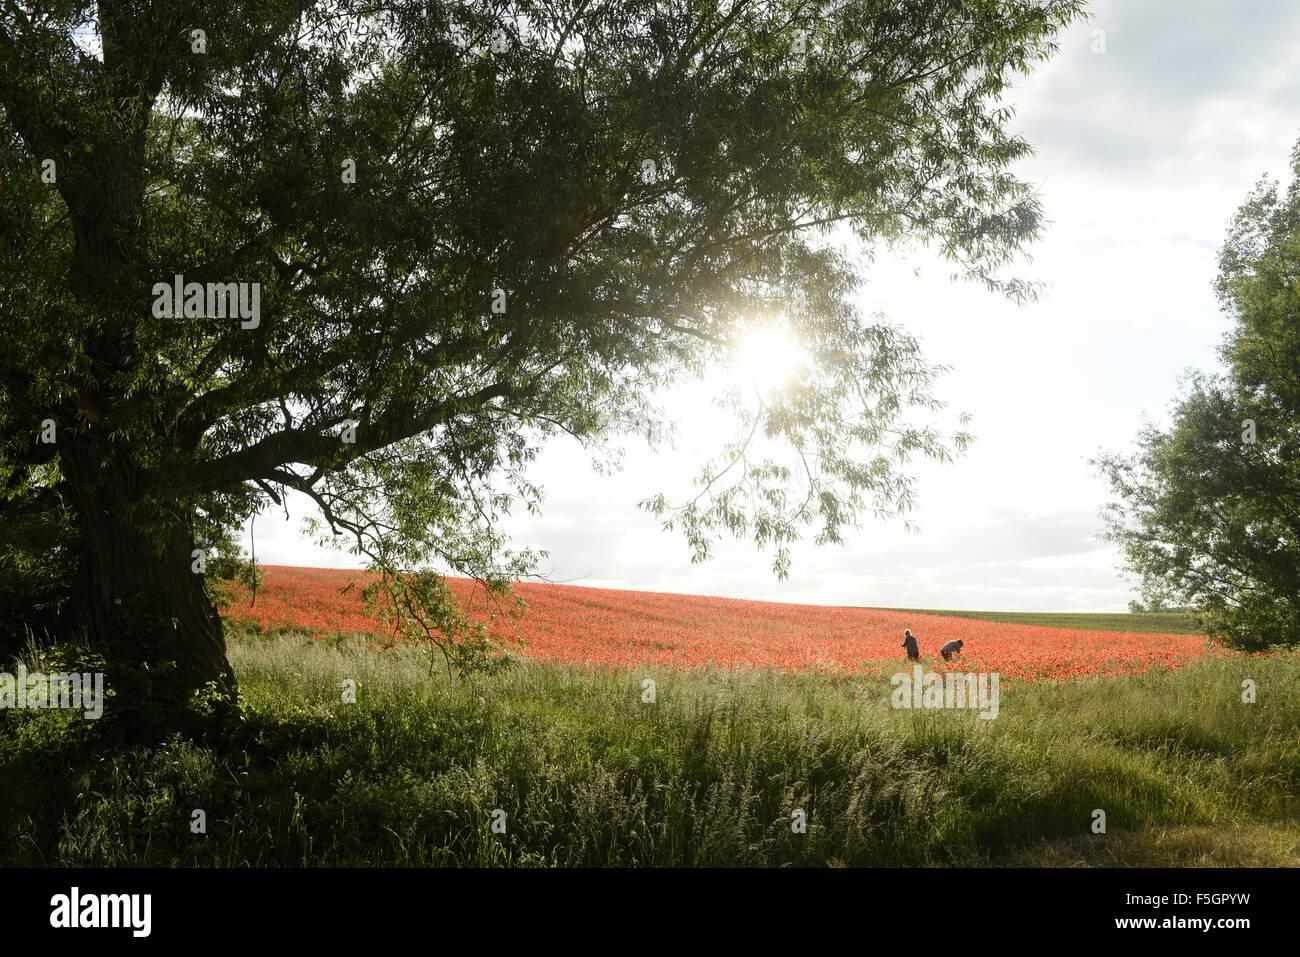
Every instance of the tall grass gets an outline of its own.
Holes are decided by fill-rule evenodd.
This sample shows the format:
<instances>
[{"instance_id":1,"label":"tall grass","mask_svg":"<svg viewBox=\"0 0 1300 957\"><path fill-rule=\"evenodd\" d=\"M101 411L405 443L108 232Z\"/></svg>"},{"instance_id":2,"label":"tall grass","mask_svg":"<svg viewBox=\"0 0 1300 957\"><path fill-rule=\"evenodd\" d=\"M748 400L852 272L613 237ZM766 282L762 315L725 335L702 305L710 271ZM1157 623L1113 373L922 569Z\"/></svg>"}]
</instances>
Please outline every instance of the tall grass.
<instances>
[{"instance_id":1,"label":"tall grass","mask_svg":"<svg viewBox=\"0 0 1300 957\"><path fill-rule=\"evenodd\" d=\"M218 745L175 739L155 748L107 749L94 722L55 712L0 712L0 862L11 865L972 865L991 863L1300 863L1300 660L1294 656L1200 661L1179 672L1074 684L1004 687L996 721L967 712L893 710L888 682L758 673L636 671L611 675L525 662L502 674L455 684L410 648L375 651L279 638L234 640L230 651L243 691L243 721ZM1258 682L1258 702L1241 703L1242 679ZM1093 810L1106 811L1107 834L1092 834ZM195 809L206 813L206 834L190 832ZM644 678L656 681L656 702L642 702ZM345 678L357 682L356 703L342 701ZM795 832L796 809L806 816L806 833Z\"/></svg>"}]
</instances>

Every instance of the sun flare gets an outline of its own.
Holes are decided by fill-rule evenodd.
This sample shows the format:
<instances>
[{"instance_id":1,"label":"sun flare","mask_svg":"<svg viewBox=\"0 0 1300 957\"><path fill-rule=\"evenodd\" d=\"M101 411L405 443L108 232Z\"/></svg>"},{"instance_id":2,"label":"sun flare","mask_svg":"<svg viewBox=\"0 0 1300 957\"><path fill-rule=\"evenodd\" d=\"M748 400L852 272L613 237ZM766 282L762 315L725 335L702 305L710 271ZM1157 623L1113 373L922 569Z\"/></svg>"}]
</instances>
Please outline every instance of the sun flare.
<instances>
[{"instance_id":1,"label":"sun flare","mask_svg":"<svg viewBox=\"0 0 1300 957\"><path fill-rule=\"evenodd\" d=\"M800 372L807 364L809 356L806 349L784 328L769 325L755 328L746 333L735 348L730 365L731 373L744 385L751 385L763 392L783 389L794 383Z\"/></svg>"}]
</instances>

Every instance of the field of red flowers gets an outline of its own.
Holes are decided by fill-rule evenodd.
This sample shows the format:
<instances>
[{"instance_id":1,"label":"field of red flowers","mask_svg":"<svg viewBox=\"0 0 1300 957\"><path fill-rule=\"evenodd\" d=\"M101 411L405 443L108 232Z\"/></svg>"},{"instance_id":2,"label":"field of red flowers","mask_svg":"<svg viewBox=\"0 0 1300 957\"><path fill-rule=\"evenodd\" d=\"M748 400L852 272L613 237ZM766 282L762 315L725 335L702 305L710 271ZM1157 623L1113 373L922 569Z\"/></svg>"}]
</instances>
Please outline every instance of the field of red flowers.
<instances>
[{"instance_id":1,"label":"field of red flowers","mask_svg":"<svg viewBox=\"0 0 1300 957\"><path fill-rule=\"evenodd\" d=\"M901 644L903 630L909 627L919 639L923 665L940 668L939 646L954 638L964 639L963 671L998 671L1005 680L1059 680L1137 674L1153 669L1176 669L1211 651L1203 637L1075 630L851 607L804 605L649 592L530 583L515 586L529 607L522 621L502 615L495 620L494 635L515 652L539 660L608 668L648 665L671 668L715 667L866 676L896 671L905 660ZM224 613L232 622L252 624L259 628L294 628L317 634L328 632L378 633L380 629L356 596L366 574L356 571L264 565L264 581L251 608L246 592ZM488 616L481 594L474 603L472 582L457 579L452 588ZM357 583L350 594L340 594L349 581Z\"/></svg>"}]
</instances>

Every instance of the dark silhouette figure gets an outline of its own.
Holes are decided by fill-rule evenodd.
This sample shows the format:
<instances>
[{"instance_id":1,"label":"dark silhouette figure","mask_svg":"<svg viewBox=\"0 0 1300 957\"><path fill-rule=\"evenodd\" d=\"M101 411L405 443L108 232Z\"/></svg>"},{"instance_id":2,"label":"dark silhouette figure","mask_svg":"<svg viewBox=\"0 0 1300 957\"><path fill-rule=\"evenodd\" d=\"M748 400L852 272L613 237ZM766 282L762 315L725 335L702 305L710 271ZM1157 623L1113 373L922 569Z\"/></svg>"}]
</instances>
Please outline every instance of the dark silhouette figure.
<instances>
[{"instance_id":1,"label":"dark silhouette figure","mask_svg":"<svg viewBox=\"0 0 1300 957\"><path fill-rule=\"evenodd\" d=\"M906 649L908 659L919 659L920 655L917 640L912 634L909 629L905 629L905 638L901 645Z\"/></svg>"}]
</instances>

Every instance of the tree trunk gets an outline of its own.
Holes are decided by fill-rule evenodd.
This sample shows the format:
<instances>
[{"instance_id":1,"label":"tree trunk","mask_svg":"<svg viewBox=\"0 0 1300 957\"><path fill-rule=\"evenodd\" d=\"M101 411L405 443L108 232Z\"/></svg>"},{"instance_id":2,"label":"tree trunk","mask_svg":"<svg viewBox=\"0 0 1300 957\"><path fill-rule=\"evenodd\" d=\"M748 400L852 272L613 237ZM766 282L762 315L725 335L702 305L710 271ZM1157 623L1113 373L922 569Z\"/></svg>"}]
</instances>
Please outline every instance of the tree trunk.
<instances>
[{"instance_id":1,"label":"tree trunk","mask_svg":"<svg viewBox=\"0 0 1300 957\"><path fill-rule=\"evenodd\" d=\"M204 574L194 571L193 511L175 504L143 501L141 477L123 456L113 451L102 455L83 445L61 452L62 465L70 481L81 525L88 583L88 634L90 649L105 656L107 683L114 696L106 700L106 715L121 720L134 736L154 736L174 730L197 731L204 718L224 714L236 703L237 684L227 657L220 616L205 589ZM194 708L193 692L214 689L218 696L207 711Z\"/></svg>"}]
</instances>

